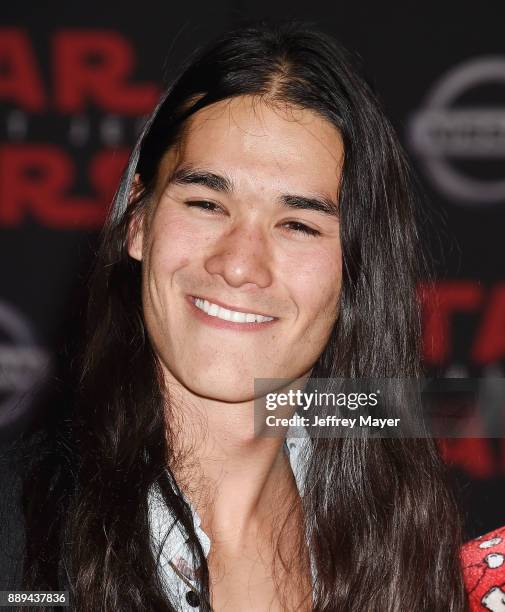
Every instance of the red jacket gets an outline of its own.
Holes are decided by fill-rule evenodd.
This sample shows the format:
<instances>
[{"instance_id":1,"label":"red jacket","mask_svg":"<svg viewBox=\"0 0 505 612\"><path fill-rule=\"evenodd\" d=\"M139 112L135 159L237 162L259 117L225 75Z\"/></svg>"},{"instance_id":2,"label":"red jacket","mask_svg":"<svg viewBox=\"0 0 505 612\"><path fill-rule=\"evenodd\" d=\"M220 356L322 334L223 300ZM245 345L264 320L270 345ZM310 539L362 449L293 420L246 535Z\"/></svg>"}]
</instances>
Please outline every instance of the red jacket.
<instances>
[{"instance_id":1,"label":"red jacket","mask_svg":"<svg viewBox=\"0 0 505 612\"><path fill-rule=\"evenodd\" d=\"M479 537L465 544L462 549L462 562L465 585L469 598L470 612L505 612L505 527L501 527L485 535Z\"/></svg>"}]
</instances>

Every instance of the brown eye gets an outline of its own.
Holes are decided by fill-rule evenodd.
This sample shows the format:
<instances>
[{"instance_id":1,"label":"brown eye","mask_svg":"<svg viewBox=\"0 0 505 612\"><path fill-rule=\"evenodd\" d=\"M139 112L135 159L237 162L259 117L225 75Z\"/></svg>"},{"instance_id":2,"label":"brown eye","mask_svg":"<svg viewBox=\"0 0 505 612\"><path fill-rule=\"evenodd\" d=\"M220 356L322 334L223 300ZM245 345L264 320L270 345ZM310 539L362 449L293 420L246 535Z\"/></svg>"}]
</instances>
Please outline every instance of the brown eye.
<instances>
[{"instance_id":1,"label":"brown eye","mask_svg":"<svg viewBox=\"0 0 505 612\"><path fill-rule=\"evenodd\" d=\"M285 224L287 226L291 226L291 230L292 229L297 232L312 236L319 236L320 232L314 229L309 227L302 223L294 221L290 221Z\"/></svg>"},{"instance_id":2,"label":"brown eye","mask_svg":"<svg viewBox=\"0 0 505 612\"><path fill-rule=\"evenodd\" d=\"M215 203L208 201L187 201L186 204L187 207L191 207L198 208L211 212L216 212L220 209L219 208Z\"/></svg>"}]
</instances>

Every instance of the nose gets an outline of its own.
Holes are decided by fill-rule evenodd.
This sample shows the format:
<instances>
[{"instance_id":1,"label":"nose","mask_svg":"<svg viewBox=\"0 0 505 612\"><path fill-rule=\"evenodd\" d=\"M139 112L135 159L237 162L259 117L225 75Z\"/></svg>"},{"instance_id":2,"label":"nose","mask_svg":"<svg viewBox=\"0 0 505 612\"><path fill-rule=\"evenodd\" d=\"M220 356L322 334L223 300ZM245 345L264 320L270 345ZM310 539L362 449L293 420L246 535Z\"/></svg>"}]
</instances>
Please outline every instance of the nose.
<instances>
[{"instance_id":1,"label":"nose","mask_svg":"<svg viewBox=\"0 0 505 612\"><path fill-rule=\"evenodd\" d=\"M214 275L220 275L228 285L237 288L250 284L260 288L268 287L272 281L272 258L267 238L260 227L242 224L233 228L226 235L221 236L205 262L205 268L208 273Z\"/></svg>"}]
</instances>

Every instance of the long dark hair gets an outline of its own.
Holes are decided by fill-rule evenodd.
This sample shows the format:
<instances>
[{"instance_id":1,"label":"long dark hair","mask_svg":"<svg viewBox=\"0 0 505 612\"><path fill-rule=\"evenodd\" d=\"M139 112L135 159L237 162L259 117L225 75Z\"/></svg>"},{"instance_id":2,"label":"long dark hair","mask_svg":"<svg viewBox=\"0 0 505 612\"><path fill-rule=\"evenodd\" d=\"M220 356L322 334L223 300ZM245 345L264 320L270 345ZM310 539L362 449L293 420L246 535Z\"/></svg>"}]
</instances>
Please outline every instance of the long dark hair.
<instances>
[{"instance_id":1,"label":"long dark hair","mask_svg":"<svg viewBox=\"0 0 505 612\"><path fill-rule=\"evenodd\" d=\"M78 400L49 437L30 467L25 484L24 508L27 528L24 588L53 589L68 583L77 610L176 610L178 602L170 602L157 573L157 554L151 546L148 515L148 492L157 484L173 517L183 526L200 573L201 610L210 610L208 566L188 507L174 478L176 428L167 416L160 368L145 328L141 303L141 265L127 254L126 241L131 218L148 207L161 156L179 141L186 118L214 102L241 95L251 95L312 110L337 127L343 138L345 156L340 193L343 283L339 315L326 348L313 368L312 377L420 377L419 351L420 325L415 289L423 259L416 229L416 190L408 162L374 92L349 53L329 37L303 24L258 24L244 26L227 33L191 59L160 100L135 147L111 208L90 280L86 330L79 370ZM460 522L435 443L428 439L312 439L308 453L303 515L318 578L312 594L314 611L444 612L465 610L465 600L459 566ZM141 188L131 194L135 172L140 174Z\"/></svg>"}]
</instances>

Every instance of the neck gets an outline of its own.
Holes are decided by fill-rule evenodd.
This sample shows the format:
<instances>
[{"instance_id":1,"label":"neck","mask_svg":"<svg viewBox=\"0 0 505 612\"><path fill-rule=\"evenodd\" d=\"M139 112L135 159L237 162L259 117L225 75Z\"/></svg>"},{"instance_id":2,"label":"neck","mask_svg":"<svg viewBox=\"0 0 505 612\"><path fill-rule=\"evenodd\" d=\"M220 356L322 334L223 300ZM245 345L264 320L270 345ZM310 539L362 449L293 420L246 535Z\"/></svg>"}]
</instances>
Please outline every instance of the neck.
<instances>
[{"instance_id":1,"label":"neck","mask_svg":"<svg viewBox=\"0 0 505 612\"><path fill-rule=\"evenodd\" d=\"M242 539L269 520L279 516L279 508L289 505L299 497L288 457L283 450L286 430L273 437L266 437L254 429L254 415L258 416L254 401L228 403L196 396L167 373L168 404L167 417L175 427L178 460L174 468L174 474L185 495L191 502L201 518L203 528L213 541L227 541L232 547L234 542L239 546Z\"/></svg>"}]
</instances>

